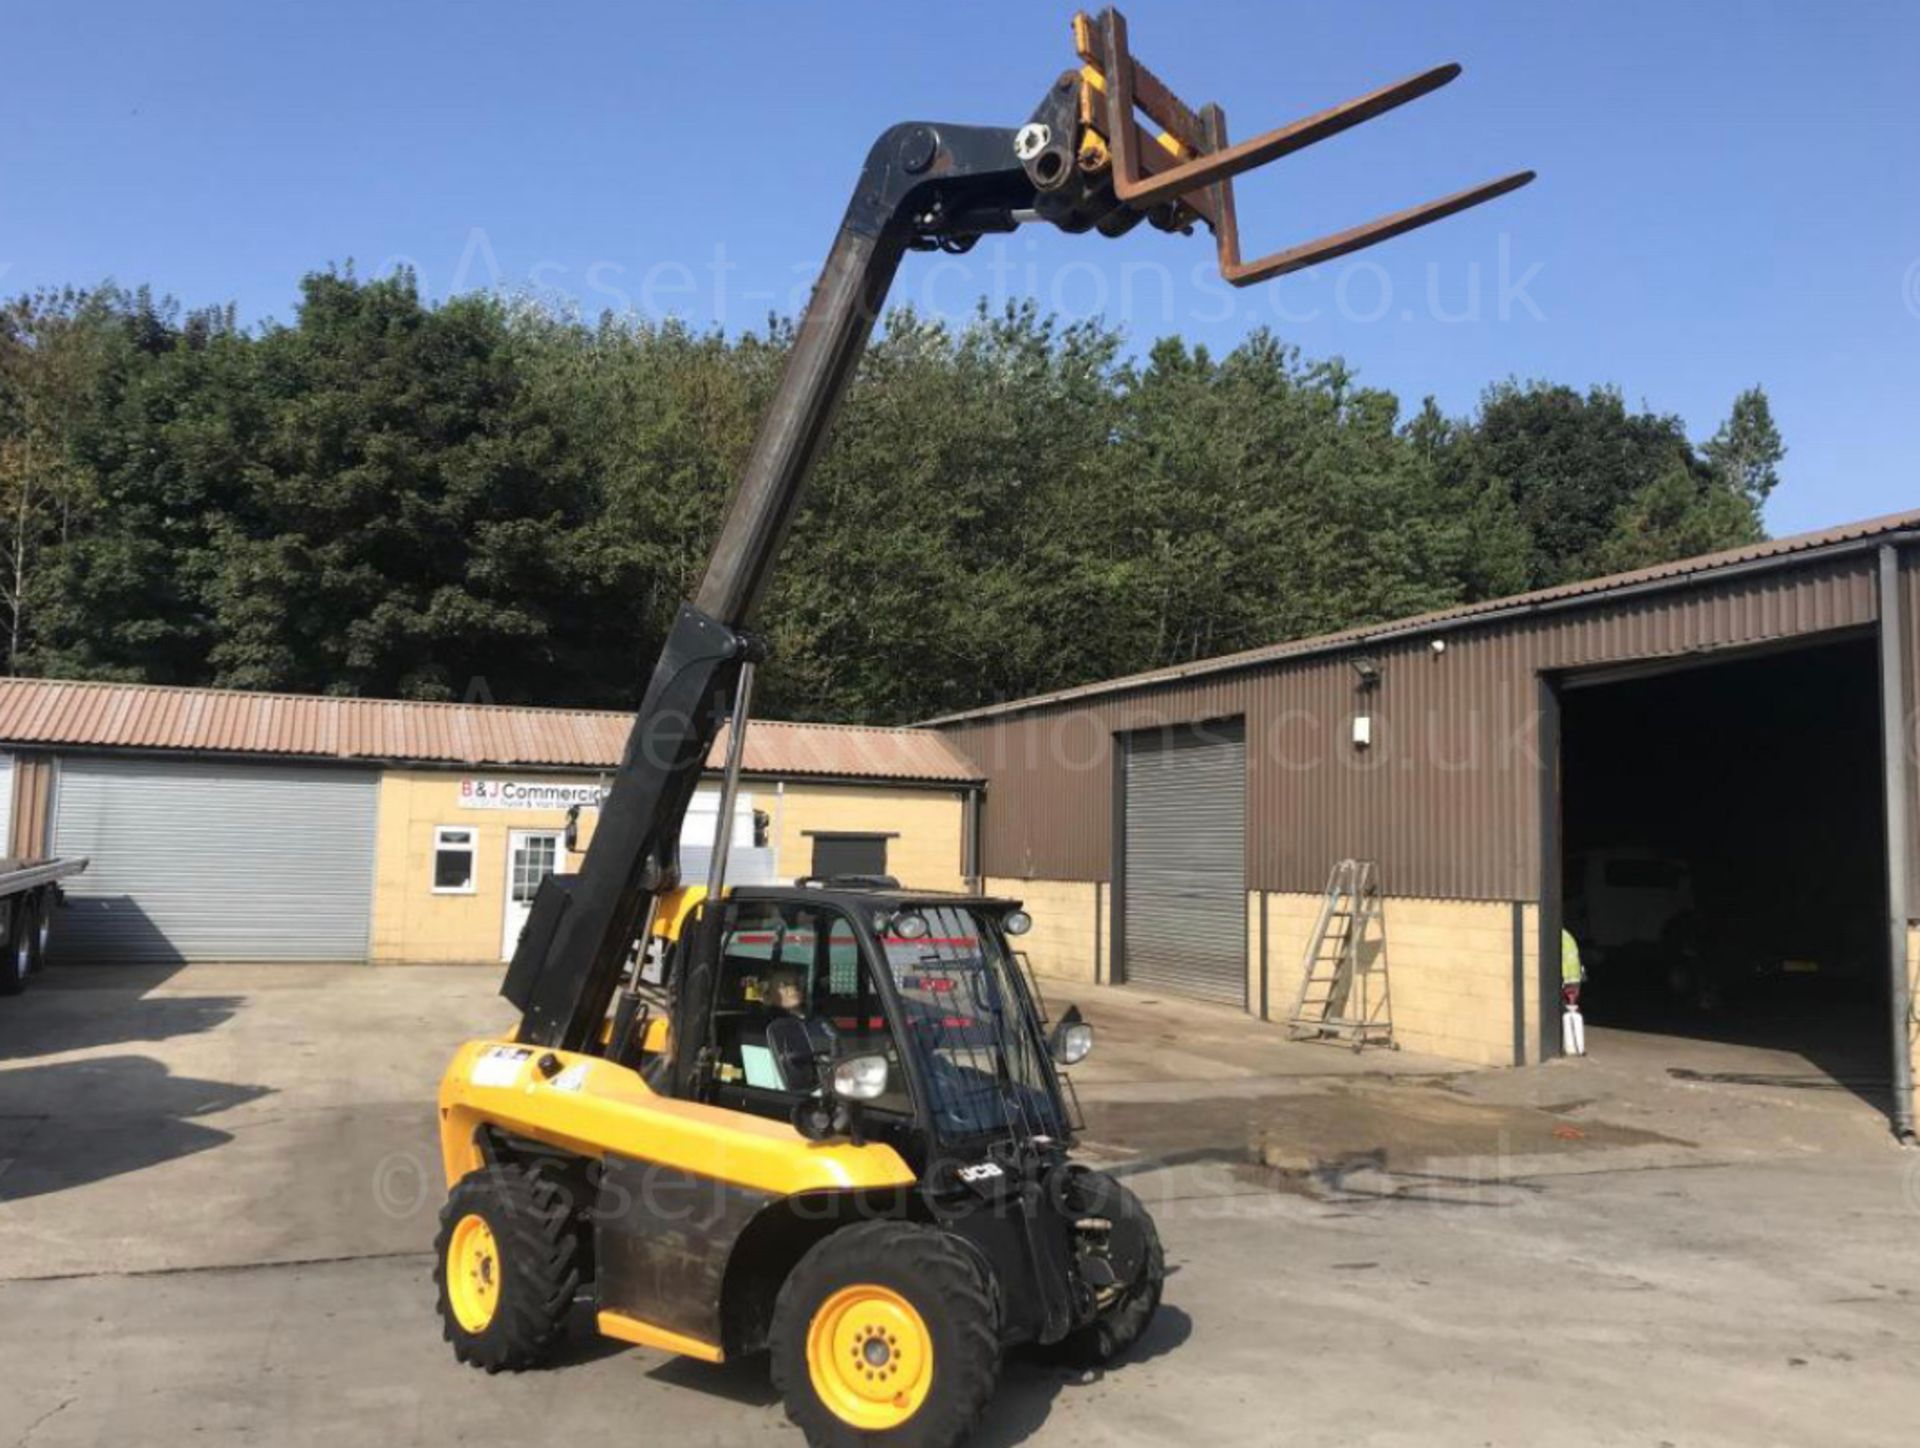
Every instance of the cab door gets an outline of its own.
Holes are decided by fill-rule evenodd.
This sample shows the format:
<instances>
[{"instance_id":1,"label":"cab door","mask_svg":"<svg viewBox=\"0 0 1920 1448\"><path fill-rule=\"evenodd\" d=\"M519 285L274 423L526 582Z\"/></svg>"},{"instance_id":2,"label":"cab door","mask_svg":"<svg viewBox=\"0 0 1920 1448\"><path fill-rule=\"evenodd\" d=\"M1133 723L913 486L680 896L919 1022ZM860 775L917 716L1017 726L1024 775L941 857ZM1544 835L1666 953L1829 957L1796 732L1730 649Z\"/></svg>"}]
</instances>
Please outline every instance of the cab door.
<instances>
[{"instance_id":1,"label":"cab door","mask_svg":"<svg viewBox=\"0 0 1920 1448\"><path fill-rule=\"evenodd\" d=\"M901 1060L851 918L832 906L787 901L731 901L720 935L711 1028L713 1097L717 1104L780 1120L790 1119L797 1104L818 1093L833 1062L853 1055L882 1054L890 1061L889 1091L868 1110L904 1117L910 1113L910 1098Z\"/></svg>"}]
</instances>

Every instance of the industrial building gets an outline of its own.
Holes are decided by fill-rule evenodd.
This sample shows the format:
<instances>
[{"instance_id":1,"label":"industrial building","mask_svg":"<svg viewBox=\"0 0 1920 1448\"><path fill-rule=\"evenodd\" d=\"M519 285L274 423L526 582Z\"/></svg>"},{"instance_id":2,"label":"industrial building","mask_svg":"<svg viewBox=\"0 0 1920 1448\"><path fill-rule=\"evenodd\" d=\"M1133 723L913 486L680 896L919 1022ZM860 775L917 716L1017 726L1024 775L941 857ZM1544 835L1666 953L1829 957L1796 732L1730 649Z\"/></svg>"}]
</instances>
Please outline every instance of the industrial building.
<instances>
[{"instance_id":1,"label":"industrial building","mask_svg":"<svg viewBox=\"0 0 1920 1448\"><path fill-rule=\"evenodd\" d=\"M1029 948L1042 970L1222 1001L1274 1019L1289 1015L1331 867L1344 856L1376 861L1385 901L1384 946L1395 1040L1408 1048L1486 1064L1533 1062L1558 1053L1562 924L1584 945L1589 1020L1692 1035L1742 1034L1791 1046L1888 1096L1898 1125L1911 1118L1913 717L1920 513L1910 513L1393 623L1277 645L930 720L985 777L978 850L986 887L1030 900L1036 924Z\"/></svg>"},{"instance_id":2,"label":"industrial building","mask_svg":"<svg viewBox=\"0 0 1920 1448\"><path fill-rule=\"evenodd\" d=\"M925 888L978 887L1025 900L1036 923L1023 945L1043 974L1194 996L1281 1021L1290 1013L1331 867L1344 857L1375 861L1386 901L1383 941L1394 1040L1406 1048L1485 1065L1538 1062L1559 1052L1560 932L1570 926L1589 968L1584 1008L1596 1025L1789 1046L1910 1120L1915 932L1914 617L1920 606L1920 511L1609 577L970 710L909 730L757 722L747 738L744 790L733 823L733 879L886 872ZM88 854L56 936L57 959L473 961L504 957L543 874L574 865L563 838L570 805L581 805L580 845L631 722L624 714L12 679L0 681L0 808L15 855ZM718 790L704 788L682 838L689 874L703 872Z\"/></svg>"},{"instance_id":3,"label":"industrial building","mask_svg":"<svg viewBox=\"0 0 1920 1448\"><path fill-rule=\"evenodd\" d=\"M628 714L21 679L0 680L0 808L15 856L86 855L90 868L71 882L54 938L54 962L229 961L475 962L507 957L541 878L578 864L564 841L569 808L580 805L577 845L586 847L605 780L620 758L632 720ZM975 772L954 747L933 732L762 722L748 732L729 859L731 881L787 880L816 873L890 872L919 887L953 889L962 885ZM683 832L683 867L702 879L718 810L718 785L702 788ZM724 732L709 772L725 754Z\"/></svg>"}]
</instances>

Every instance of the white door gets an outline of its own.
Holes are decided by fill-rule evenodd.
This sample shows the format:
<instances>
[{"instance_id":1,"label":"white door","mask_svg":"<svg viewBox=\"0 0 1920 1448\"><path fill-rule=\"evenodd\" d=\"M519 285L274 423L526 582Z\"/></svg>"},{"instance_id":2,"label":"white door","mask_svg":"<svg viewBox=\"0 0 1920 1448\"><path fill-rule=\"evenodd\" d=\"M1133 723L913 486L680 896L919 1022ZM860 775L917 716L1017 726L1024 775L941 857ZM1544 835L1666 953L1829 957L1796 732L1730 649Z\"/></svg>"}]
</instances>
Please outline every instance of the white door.
<instances>
[{"instance_id":1,"label":"white door","mask_svg":"<svg viewBox=\"0 0 1920 1448\"><path fill-rule=\"evenodd\" d=\"M529 914L534 896L543 880L559 868L564 837L558 830L509 830L507 858L507 885L503 927L502 960L510 960Z\"/></svg>"}]
</instances>

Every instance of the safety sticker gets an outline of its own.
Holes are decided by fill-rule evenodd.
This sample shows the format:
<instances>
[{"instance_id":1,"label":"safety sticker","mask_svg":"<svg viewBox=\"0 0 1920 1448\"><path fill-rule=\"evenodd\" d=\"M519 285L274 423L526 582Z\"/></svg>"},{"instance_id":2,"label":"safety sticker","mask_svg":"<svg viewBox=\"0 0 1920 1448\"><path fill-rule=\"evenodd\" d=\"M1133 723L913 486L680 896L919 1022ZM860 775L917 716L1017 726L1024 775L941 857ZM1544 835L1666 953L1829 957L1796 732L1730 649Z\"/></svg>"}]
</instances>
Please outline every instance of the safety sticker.
<instances>
[{"instance_id":1,"label":"safety sticker","mask_svg":"<svg viewBox=\"0 0 1920 1448\"><path fill-rule=\"evenodd\" d=\"M494 1087L514 1085L522 1069L532 1054L531 1048L501 1046L492 1046L483 1051L471 1068L470 1079L473 1085Z\"/></svg>"},{"instance_id":2,"label":"safety sticker","mask_svg":"<svg viewBox=\"0 0 1920 1448\"><path fill-rule=\"evenodd\" d=\"M589 1065L585 1062L576 1062L552 1078L549 1084L551 1089L568 1092L578 1092L584 1087Z\"/></svg>"}]
</instances>

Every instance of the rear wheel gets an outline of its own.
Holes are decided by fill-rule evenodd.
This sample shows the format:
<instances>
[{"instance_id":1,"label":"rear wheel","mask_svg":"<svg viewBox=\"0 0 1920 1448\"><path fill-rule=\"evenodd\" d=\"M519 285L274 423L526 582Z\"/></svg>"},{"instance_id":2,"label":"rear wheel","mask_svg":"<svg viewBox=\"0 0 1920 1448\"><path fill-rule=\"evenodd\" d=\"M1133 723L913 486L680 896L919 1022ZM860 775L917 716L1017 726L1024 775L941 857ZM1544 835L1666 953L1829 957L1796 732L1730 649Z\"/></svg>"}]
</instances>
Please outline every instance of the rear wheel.
<instances>
[{"instance_id":1,"label":"rear wheel","mask_svg":"<svg viewBox=\"0 0 1920 1448\"><path fill-rule=\"evenodd\" d=\"M494 1372L522 1370L545 1362L560 1337L579 1284L579 1245L570 1201L558 1186L539 1172L513 1166L496 1166L473 1172L456 1184L441 1214L435 1273L443 1331L460 1361Z\"/></svg>"},{"instance_id":2,"label":"rear wheel","mask_svg":"<svg viewBox=\"0 0 1920 1448\"><path fill-rule=\"evenodd\" d=\"M1047 1353L1056 1360L1079 1367L1101 1368L1125 1353L1141 1338L1159 1307L1165 1276L1164 1253L1151 1215L1131 1190L1104 1173L1077 1170L1065 1187L1067 1208L1074 1216L1084 1271L1088 1259L1097 1259L1114 1282L1101 1291L1106 1300L1101 1315L1052 1346Z\"/></svg>"},{"instance_id":3,"label":"rear wheel","mask_svg":"<svg viewBox=\"0 0 1920 1448\"><path fill-rule=\"evenodd\" d=\"M953 1238L928 1226L877 1221L841 1229L817 1244L802 1258L779 1293L770 1334L772 1379L785 1401L788 1416L817 1448L843 1448L876 1443L946 1448L963 1440L978 1421L995 1388L999 1365L997 1322L988 1278L969 1251Z\"/></svg>"},{"instance_id":4,"label":"rear wheel","mask_svg":"<svg viewBox=\"0 0 1920 1448\"><path fill-rule=\"evenodd\" d=\"M45 968L50 942L55 901L51 895L43 893L36 903L33 918L33 945L31 968L35 974Z\"/></svg>"},{"instance_id":5,"label":"rear wheel","mask_svg":"<svg viewBox=\"0 0 1920 1448\"><path fill-rule=\"evenodd\" d=\"M0 962L0 995L16 995L25 989L28 977L34 968L34 944L35 934L31 908L16 900L11 909L11 922L3 958Z\"/></svg>"}]
</instances>

